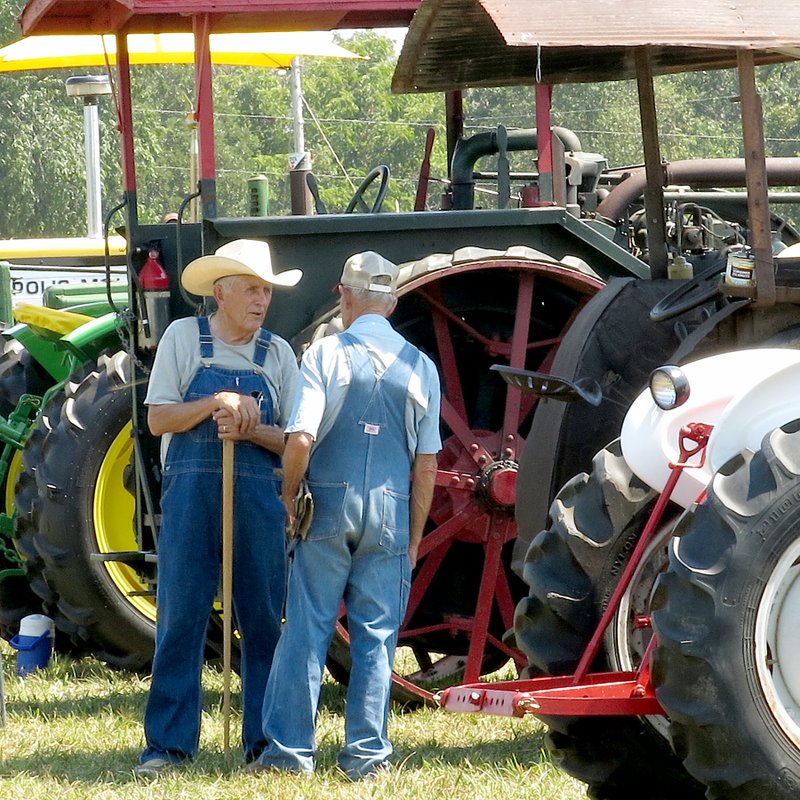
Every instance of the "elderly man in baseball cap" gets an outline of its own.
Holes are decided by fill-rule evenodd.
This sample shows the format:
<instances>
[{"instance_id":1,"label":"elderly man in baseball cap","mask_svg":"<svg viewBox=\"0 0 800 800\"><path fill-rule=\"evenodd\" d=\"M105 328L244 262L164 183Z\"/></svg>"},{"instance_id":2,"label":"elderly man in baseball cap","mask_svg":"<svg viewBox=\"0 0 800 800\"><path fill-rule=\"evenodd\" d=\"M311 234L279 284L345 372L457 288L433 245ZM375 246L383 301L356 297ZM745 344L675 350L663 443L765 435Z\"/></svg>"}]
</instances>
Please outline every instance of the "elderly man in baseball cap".
<instances>
[{"instance_id":1,"label":"elderly man in baseball cap","mask_svg":"<svg viewBox=\"0 0 800 800\"><path fill-rule=\"evenodd\" d=\"M304 353L297 401L288 424L282 495L291 521L295 494L306 471L315 511L305 538L295 543L283 630L264 702L264 731L270 743L249 771L277 769L310 773L315 767L315 717L325 656L343 598L346 606L352 661L347 697L345 743L337 758L341 770L354 781L366 778L387 767L392 748L386 734L394 652L408 597L411 575L432 497L441 445L439 430L440 392L438 374L431 360L392 328L387 318L395 308L399 268L372 250L347 258L339 284L344 332L317 340Z\"/></svg>"},{"instance_id":2,"label":"elderly man in baseball cap","mask_svg":"<svg viewBox=\"0 0 800 800\"><path fill-rule=\"evenodd\" d=\"M285 445L283 431L293 403L298 377L296 358L289 344L263 327L274 290L295 286L303 274L297 269L274 272L267 242L237 239L188 264L180 278L185 289L196 296L215 298L217 310L211 315L176 320L168 327L158 347L147 390L148 424L152 434L162 436L162 519L159 533L156 644L151 687L145 713L146 746L134 771L138 776L151 776L189 761L197 754L201 711L200 675L208 622L220 574L221 482L221 441L229 438L238 442L235 461L233 598L237 625L242 640L243 724L242 737L246 762L257 758L266 744L261 728L262 701L279 633L285 582L285 516L275 472Z\"/></svg>"}]
</instances>

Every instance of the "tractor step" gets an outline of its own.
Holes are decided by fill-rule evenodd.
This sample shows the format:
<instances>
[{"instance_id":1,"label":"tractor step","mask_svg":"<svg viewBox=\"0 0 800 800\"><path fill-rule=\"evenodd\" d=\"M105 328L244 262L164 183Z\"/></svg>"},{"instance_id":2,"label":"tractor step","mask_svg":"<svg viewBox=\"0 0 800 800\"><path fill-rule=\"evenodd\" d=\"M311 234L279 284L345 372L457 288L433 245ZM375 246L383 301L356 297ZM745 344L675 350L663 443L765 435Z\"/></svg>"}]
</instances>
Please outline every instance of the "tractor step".
<instances>
[{"instance_id":1,"label":"tractor step","mask_svg":"<svg viewBox=\"0 0 800 800\"><path fill-rule=\"evenodd\" d=\"M578 400L583 400L594 406L598 406L601 402L603 397L601 388L595 379L583 378L573 381L546 373L516 368L500 364L490 365L490 370L499 373L506 383L526 393L534 394L542 398L560 400L566 402Z\"/></svg>"},{"instance_id":2,"label":"tractor step","mask_svg":"<svg viewBox=\"0 0 800 800\"><path fill-rule=\"evenodd\" d=\"M91 554L91 559L95 561L107 562L108 561L113 561L125 563L157 563L157 553L150 551L115 551L104 553L95 553Z\"/></svg>"}]
</instances>

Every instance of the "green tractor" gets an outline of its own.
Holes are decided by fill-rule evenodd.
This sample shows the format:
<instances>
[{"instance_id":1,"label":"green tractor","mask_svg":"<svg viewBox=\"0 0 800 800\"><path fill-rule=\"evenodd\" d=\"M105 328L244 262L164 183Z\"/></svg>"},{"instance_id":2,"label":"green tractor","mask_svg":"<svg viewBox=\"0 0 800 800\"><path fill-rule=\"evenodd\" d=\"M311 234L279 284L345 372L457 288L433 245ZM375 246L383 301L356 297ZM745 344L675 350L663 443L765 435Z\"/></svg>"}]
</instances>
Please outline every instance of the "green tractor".
<instances>
[{"instance_id":1,"label":"green tractor","mask_svg":"<svg viewBox=\"0 0 800 800\"><path fill-rule=\"evenodd\" d=\"M15 497L17 481L23 471L23 453L42 408L55 396L61 394L66 380L86 363L95 361L101 353L118 349L120 344L117 316L110 312L109 303L98 296L98 288L78 284L58 287L44 293L44 305L17 304L11 314L12 278L13 264L5 262L3 295L8 298L9 309L2 334L4 344L0 362L0 484L3 490L4 505L0 517L0 624L7 639L17 630L22 616L43 610L41 598L35 594L32 569L39 559L33 551L25 552L14 526L23 493ZM127 296L127 288L116 287L111 297L123 304Z\"/></svg>"}]
</instances>

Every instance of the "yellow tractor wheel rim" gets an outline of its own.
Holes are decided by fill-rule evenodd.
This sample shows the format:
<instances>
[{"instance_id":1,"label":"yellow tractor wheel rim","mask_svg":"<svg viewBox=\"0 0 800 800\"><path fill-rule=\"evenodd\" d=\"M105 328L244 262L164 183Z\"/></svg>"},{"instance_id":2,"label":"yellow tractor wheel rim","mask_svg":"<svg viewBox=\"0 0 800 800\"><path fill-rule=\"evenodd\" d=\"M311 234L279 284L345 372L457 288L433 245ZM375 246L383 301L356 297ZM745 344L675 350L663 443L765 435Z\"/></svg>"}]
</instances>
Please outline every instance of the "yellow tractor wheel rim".
<instances>
[{"instance_id":1,"label":"yellow tractor wheel rim","mask_svg":"<svg viewBox=\"0 0 800 800\"><path fill-rule=\"evenodd\" d=\"M95 490L93 505L93 516L96 542L99 553L135 551L139 549L133 526L135 510L135 499L125 487L124 472L130 463L133 448L132 425L129 421L115 438L106 453L99 470ZM154 596L143 596L137 593L148 591L152 588L143 583L136 571L128 565L117 561L107 561L103 564L113 582L128 602L145 617L154 622L157 617Z\"/></svg>"},{"instance_id":2,"label":"yellow tractor wheel rim","mask_svg":"<svg viewBox=\"0 0 800 800\"><path fill-rule=\"evenodd\" d=\"M5 488L5 511L7 515L12 516L14 511L15 491L15 487L18 476L23 471L22 454L22 450L16 450L13 455L9 463Z\"/></svg>"}]
</instances>

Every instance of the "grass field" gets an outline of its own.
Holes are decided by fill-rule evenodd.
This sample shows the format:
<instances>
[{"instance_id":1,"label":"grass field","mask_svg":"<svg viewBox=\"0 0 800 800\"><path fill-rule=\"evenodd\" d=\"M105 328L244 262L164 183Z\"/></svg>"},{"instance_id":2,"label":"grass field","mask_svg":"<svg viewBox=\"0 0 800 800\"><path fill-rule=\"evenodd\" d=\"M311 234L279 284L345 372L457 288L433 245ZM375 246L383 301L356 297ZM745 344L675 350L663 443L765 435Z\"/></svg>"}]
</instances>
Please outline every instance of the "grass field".
<instances>
[{"instance_id":1,"label":"grass field","mask_svg":"<svg viewBox=\"0 0 800 800\"><path fill-rule=\"evenodd\" d=\"M0 646L5 669L6 727L0 729L0 799L5 800L167 800L307 800L418 799L471 800L576 800L585 797L584 787L554 768L542 748L543 730L539 722L478 715L456 715L432 709L393 713L389 725L399 768L369 783L351 784L336 770L335 761L343 731L344 693L337 684L325 681L318 728L318 769L313 778L250 776L241 772L237 683L234 678L234 706L231 739L237 744L227 761L223 750L222 677L218 671L207 669L203 676L206 699L199 758L189 767L149 782L135 778L131 770L143 745L142 716L148 685L148 678L114 671L94 660L73 661L57 656L46 670L22 679L14 675L15 653L3 642Z\"/></svg>"}]
</instances>

